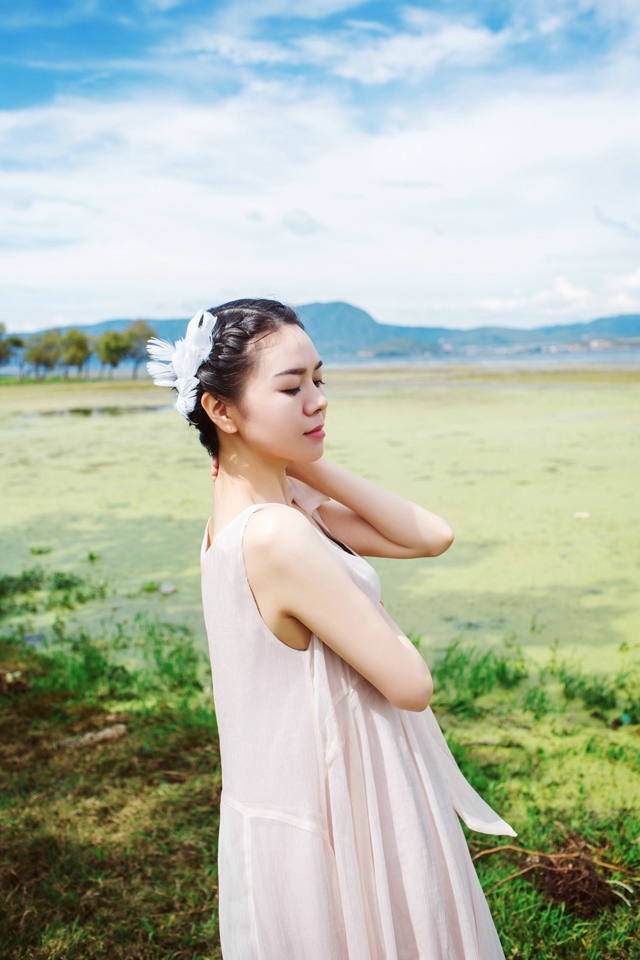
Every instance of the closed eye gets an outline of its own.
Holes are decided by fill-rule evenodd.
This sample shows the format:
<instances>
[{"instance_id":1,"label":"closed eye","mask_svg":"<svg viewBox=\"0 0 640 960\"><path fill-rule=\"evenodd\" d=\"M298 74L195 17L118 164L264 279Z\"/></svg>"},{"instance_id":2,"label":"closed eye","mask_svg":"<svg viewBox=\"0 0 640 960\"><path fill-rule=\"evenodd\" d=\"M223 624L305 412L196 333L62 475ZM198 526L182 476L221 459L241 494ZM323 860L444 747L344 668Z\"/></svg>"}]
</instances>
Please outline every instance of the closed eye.
<instances>
[{"instance_id":1,"label":"closed eye","mask_svg":"<svg viewBox=\"0 0 640 960\"><path fill-rule=\"evenodd\" d=\"M300 387L295 387L297 388L292 388L281 391L290 395L294 396L300 391ZM313 382L317 386L324 385L325 381L321 380L318 380Z\"/></svg>"}]
</instances>

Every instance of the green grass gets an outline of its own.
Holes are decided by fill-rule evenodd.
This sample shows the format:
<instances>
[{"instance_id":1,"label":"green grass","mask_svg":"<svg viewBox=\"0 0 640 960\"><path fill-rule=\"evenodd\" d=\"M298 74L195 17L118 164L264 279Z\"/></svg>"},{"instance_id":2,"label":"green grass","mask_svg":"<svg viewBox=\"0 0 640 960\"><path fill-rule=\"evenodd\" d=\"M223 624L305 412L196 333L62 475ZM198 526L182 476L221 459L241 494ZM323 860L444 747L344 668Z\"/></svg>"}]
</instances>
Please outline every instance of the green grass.
<instances>
[{"instance_id":1,"label":"green grass","mask_svg":"<svg viewBox=\"0 0 640 960\"><path fill-rule=\"evenodd\" d=\"M627 960L640 957L640 947L637 934L639 917L636 902L630 908L621 899L615 900L596 917L586 920L546 897L541 873L533 871L528 875L507 881L487 896L506 956L532 960ZM577 808L551 818L551 811L532 807L526 825L514 843L534 851L551 852L566 847L568 838L577 837L589 846L591 855L621 866L628 872L604 870L598 871L609 880L629 882L629 874L637 876L639 865L637 839L640 834L640 817L637 811L620 811L616 817L600 818ZM530 858L508 851L477 860L477 867L482 885L486 890L525 867ZM472 853L476 854L489 846L484 839L481 844L474 838L470 844ZM490 775L476 777L476 784L480 789ZM498 767L492 775L498 777L501 772ZM625 887L621 887L622 892L629 897Z\"/></svg>"},{"instance_id":2,"label":"green grass","mask_svg":"<svg viewBox=\"0 0 640 960\"><path fill-rule=\"evenodd\" d=\"M209 690L203 691L208 669L185 628L140 617L89 633L82 628L70 630L61 618L39 651L28 645L14 624L0 642L0 668L26 679L27 691L0 698L0 894L4 903L0 937L0 956L28 960L218 958L216 852L220 771L216 724ZM460 766L477 789L519 832L513 844L541 854L559 852L576 843L592 857L617 869L596 868L602 881L621 881L635 888L640 869L640 725L614 723L626 701L624 677L615 686L614 702L591 709L599 678L576 673L552 651L542 669L522 653L512 638L503 648L483 649L463 636L431 659L436 685L434 708ZM532 862L525 854L507 850L478 859L477 865L507 956L545 960L580 957L596 960L624 960L640 956L636 932L640 918L636 894L613 884L630 902L614 896L602 912L587 918L548 897L541 867L497 885ZM127 726L122 739L83 747L63 744L119 722ZM466 831L473 855L508 842ZM611 775L611 789L598 788L595 804L590 789L606 767Z\"/></svg>"},{"instance_id":3,"label":"green grass","mask_svg":"<svg viewBox=\"0 0 640 960\"><path fill-rule=\"evenodd\" d=\"M140 620L96 638L81 634L50 636L47 648L35 653L15 633L0 642L0 665L27 679L28 691L0 699L0 897L4 903L0 935L0 956L10 958L163 958L218 958L216 907L216 843L220 773L216 722L209 694L201 694L202 663L184 629ZM120 741L85 747L63 746L63 742L117 723L126 724L126 734ZM143 647L144 658L127 667L122 661L126 641L129 662L132 648Z\"/></svg>"},{"instance_id":4,"label":"green grass","mask_svg":"<svg viewBox=\"0 0 640 960\"><path fill-rule=\"evenodd\" d=\"M572 905L549 898L544 879L555 876L539 867L545 859L508 850L478 859L477 866L507 957L546 960L582 958L590 960L623 960L640 957L638 892L640 883L640 728L631 717L628 724L619 723L621 710L628 709L629 671L612 683L601 677L576 673L551 650L543 668L525 659L512 639L503 650L484 650L461 636L432 662L436 690L433 705L457 761L472 784L518 831L518 839L484 837L465 829L473 855L494 847L518 846L539 855L579 849L587 856L620 869L594 868L599 886L612 903L590 916L588 895ZM533 863L537 864L526 876L513 876Z\"/></svg>"},{"instance_id":5,"label":"green grass","mask_svg":"<svg viewBox=\"0 0 640 960\"><path fill-rule=\"evenodd\" d=\"M105 712L96 705L79 707L52 695L37 702L27 696L11 717L12 737L3 729L3 798L0 885L4 902L0 939L0 955L13 958L177 958L219 957L216 944L216 839L220 778L213 712L203 707L159 705L127 716L127 735L121 742L84 751L56 748L55 743L67 735L107 724Z\"/></svg>"}]
</instances>

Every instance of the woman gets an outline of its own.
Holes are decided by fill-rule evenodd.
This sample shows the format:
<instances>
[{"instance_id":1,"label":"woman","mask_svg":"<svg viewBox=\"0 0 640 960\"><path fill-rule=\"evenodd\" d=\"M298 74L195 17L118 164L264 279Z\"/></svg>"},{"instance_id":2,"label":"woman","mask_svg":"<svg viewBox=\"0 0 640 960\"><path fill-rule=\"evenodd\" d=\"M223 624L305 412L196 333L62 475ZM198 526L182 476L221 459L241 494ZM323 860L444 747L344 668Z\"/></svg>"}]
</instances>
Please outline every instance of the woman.
<instances>
[{"instance_id":1,"label":"woman","mask_svg":"<svg viewBox=\"0 0 640 960\"><path fill-rule=\"evenodd\" d=\"M224 960L498 960L504 956L456 814L480 833L516 835L472 790L458 769L428 705L433 688L426 662L381 605L379 577L363 556L408 558L440 555L454 540L448 523L428 511L322 459L326 402L318 353L293 310L269 300L237 300L193 317L185 339L174 346L151 340L151 375L177 390L176 407L196 428L214 461L215 505L202 545L202 588L220 739L223 780L218 860L221 940Z\"/></svg>"}]
</instances>

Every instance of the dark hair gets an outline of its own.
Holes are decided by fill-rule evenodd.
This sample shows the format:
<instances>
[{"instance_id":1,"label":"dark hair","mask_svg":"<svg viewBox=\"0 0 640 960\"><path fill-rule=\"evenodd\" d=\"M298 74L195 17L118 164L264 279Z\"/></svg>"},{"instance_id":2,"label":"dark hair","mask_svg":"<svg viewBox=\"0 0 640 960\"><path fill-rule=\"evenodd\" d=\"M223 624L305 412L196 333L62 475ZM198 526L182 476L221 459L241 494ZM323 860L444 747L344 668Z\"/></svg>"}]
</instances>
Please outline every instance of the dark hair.
<instances>
[{"instance_id":1,"label":"dark hair","mask_svg":"<svg viewBox=\"0 0 640 960\"><path fill-rule=\"evenodd\" d=\"M228 302L214 308L209 308L208 312L217 317L213 335L213 345L208 357L200 366L196 375L199 382L198 394L195 407L189 416L189 421L198 429L201 442L211 456L217 455L219 447L216 425L209 418L201 403L202 396L206 391L216 398L235 405L241 400L248 377L256 362L256 351L249 348L253 344L285 324L297 325L304 330L304 326L293 309L277 301L262 299L241 299Z\"/></svg>"}]
</instances>

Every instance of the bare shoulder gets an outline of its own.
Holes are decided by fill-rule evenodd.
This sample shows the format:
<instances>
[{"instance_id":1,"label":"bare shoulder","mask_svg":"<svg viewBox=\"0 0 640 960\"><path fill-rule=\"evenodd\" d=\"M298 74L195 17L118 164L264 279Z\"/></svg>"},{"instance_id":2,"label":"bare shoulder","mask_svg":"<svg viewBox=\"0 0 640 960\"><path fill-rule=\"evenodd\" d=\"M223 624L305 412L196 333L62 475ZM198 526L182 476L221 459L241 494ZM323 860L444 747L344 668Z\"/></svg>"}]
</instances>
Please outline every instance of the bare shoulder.
<instances>
[{"instance_id":1,"label":"bare shoulder","mask_svg":"<svg viewBox=\"0 0 640 960\"><path fill-rule=\"evenodd\" d=\"M307 551L323 550L323 545L312 525L299 511L284 504L271 504L253 513L247 522L244 537L244 549L247 556L259 559L261 563L275 564L279 567L288 566L293 563L301 550Z\"/></svg>"}]
</instances>

